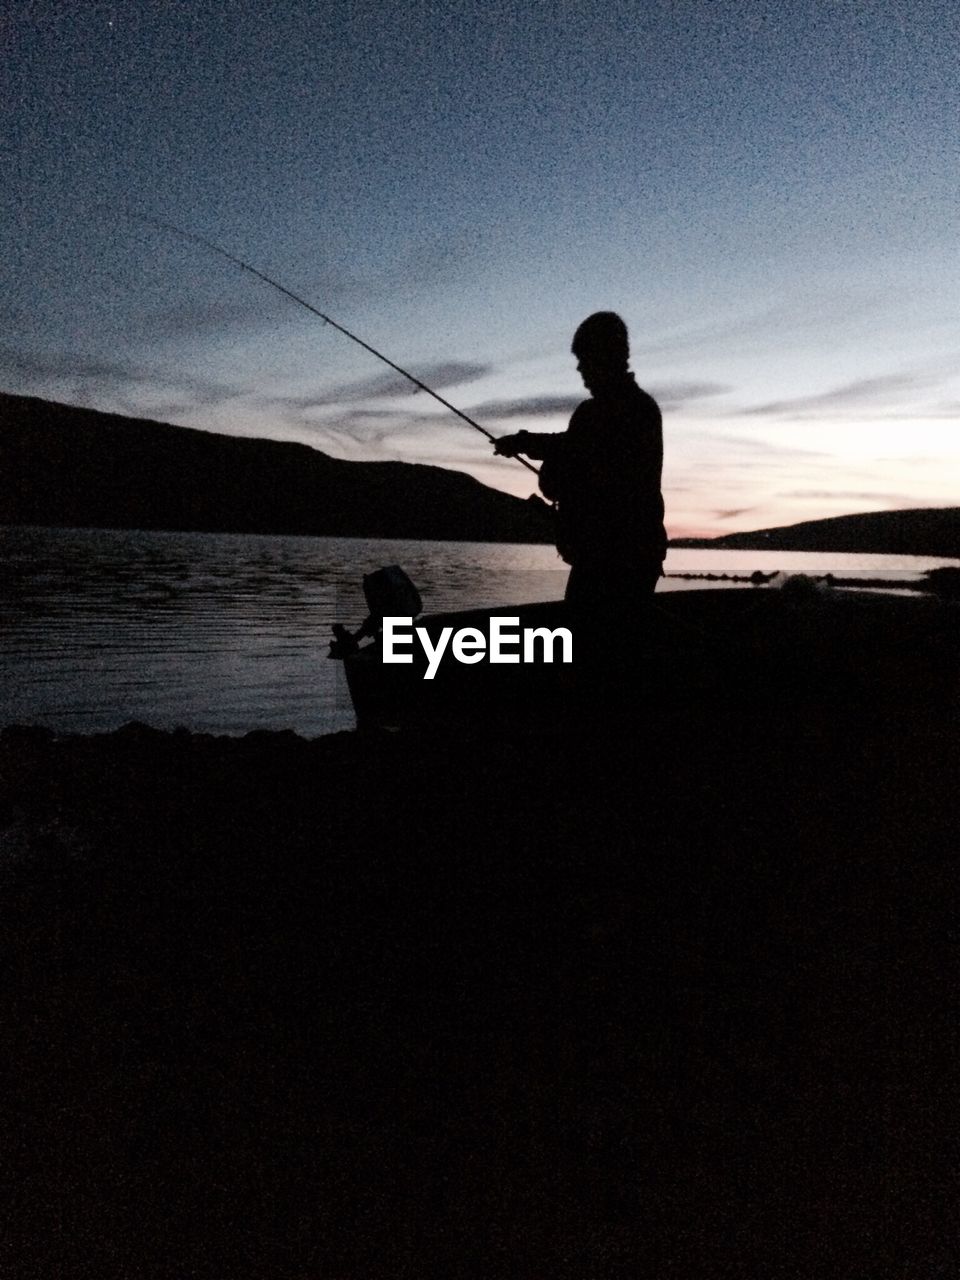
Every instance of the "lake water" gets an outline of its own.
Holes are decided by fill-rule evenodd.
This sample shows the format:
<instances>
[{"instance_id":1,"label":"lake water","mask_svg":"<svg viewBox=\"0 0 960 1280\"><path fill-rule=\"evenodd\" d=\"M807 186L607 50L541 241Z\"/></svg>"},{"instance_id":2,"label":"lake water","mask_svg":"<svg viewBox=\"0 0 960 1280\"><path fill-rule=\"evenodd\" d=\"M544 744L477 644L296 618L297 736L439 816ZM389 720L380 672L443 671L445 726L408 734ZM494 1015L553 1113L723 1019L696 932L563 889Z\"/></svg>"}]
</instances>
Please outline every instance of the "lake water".
<instances>
[{"instance_id":1,"label":"lake water","mask_svg":"<svg viewBox=\"0 0 960 1280\"><path fill-rule=\"evenodd\" d=\"M442 543L303 537L2 527L0 531L0 725L37 724L64 731L98 733L136 719L166 730L181 725L196 731L237 734L254 729L292 729L308 737L354 726L341 664L325 657L333 621L356 625L366 616L361 576L386 564L400 564L420 587L426 612L562 598L567 571L551 546ZM672 550L666 573L748 574L757 569L918 581L926 569L953 562L919 557L849 556L802 553ZM658 591L712 585L668 576Z\"/></svg>"}]
</instances>

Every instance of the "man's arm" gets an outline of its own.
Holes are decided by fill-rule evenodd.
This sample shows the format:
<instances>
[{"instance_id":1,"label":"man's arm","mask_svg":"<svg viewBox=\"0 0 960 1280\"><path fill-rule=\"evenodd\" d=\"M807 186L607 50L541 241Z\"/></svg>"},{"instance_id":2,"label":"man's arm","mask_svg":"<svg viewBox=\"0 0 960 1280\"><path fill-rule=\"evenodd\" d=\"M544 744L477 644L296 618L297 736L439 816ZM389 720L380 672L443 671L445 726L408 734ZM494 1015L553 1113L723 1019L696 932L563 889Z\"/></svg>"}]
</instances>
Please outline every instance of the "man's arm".
<instances>
[{"instance_id":1,"label":"man's arm","mask_svg":"<svg viewBox=\"0 0 960 1280\"><path fill-rule=\"evenodd\" d=\"M514 457L521 453L532 459L548 461L554 458L558 450L558 443L563 437L564 433L532 433L524 430L515 434L502 437L494 442L495 454L507 457Z\"/></svg>"}]
</instances>

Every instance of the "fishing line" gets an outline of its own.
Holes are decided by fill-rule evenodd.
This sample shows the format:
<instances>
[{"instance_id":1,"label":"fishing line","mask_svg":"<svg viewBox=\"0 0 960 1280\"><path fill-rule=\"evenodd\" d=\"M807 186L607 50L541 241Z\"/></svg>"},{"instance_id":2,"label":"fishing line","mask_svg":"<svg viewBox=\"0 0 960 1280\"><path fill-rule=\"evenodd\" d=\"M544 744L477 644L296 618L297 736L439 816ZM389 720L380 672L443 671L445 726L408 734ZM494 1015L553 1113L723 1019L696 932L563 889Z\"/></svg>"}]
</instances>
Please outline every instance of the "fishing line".
<instances>
[{"instance_id":1,"label":"fishing line","mask_svg":"<svg viewBox=\"0 0 960 1280\"><path fill-rule=\"evenodd\" d=\"M179 236L216 254L278 291L292 301L303 307L400 374L420 390L424 391L470 426L495 444L497 438L490 432L440 395L421 380L391 360L371 345L278 281L203 236L163 221L129 211L124 211L127 216L152 227ZM539 469L520 456L516 456L516 461L535 474L539 474Z\"/></svg>"}]
</instances>

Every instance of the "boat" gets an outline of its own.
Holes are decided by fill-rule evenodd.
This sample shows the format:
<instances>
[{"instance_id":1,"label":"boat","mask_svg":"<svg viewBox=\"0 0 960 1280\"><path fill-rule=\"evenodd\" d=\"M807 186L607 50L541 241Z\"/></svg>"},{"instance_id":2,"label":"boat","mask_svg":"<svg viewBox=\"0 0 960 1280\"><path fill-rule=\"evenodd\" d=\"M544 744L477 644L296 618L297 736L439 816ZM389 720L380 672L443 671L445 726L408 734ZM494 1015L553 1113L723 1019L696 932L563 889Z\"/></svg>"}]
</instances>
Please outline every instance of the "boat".
<instances>
[{"instance_id":1,"label":"boat","mask_svg":"<svg viewBox=\"0 0 960 1280\"><path fill-rule=\"evenodd\" d=\"M744 715L764 701L829 715L842 708L875 713L896 703L904 714L960 702L960 605L928 594L837 588L796 574L775 583L669 590L655 594L644 636L610 635L604 642L613 669L637 671L616 712L641 718L655 702L662 711L712 707L714 716ZM356 633L337 626L330 656L342 659L359 730L422 727L549 728L594 675L560 659L559 641L553 643L553 661L543 661L544 645L534 646L532 662L491 662L490 646L462 661L451 656L451 638L463 630L488 638L497 627L511 635L528 631L553 633L569 625L563 600L420 615L420 595L401 569L393 566L363 580L371 615ZM413 620L394 650L410 660L385 662L383 618L392 614ZM446 630L447 640L442 660L429 661Z\"/></svg>"}]
</instances>

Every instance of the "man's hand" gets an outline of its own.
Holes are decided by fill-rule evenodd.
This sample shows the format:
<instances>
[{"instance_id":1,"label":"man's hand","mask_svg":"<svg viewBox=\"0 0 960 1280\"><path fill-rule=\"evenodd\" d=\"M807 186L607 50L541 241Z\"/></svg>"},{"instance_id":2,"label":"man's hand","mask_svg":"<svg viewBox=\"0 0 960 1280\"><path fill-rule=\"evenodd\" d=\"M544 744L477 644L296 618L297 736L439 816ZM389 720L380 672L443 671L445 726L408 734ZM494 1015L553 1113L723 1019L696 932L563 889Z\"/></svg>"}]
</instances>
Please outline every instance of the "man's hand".
<instances>
[{"instance_id":1,"label":"man's hand","mask_svg":"<svg viewBox=\"0 0 960 1280\"><path fill-rule=\"evenodd\" d=\"M527 451L529 433L523 430L518 433L502 437L494 442L494 451L497 456L514 457Z\"/></svg>"}]
</instances>

